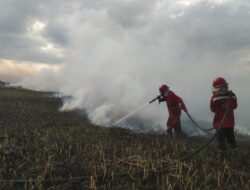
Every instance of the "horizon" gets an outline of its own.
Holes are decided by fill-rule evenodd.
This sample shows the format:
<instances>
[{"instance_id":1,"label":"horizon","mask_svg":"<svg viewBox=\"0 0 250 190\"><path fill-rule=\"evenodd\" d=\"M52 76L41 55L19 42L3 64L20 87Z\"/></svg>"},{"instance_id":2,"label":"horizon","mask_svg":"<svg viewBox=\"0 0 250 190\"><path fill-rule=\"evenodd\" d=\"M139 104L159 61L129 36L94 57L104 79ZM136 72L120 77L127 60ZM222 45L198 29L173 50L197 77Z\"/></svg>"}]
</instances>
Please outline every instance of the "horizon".
<instances>
[{"instance_id":1,"label":"horizon","mask_svg":"<svg viewBox=\"0 0 250 190\"><path fill-rule=\"evenodd\" d=\"M3 10L0 14L0 38L2 42L0 48L0 80L8 81L14 85L20 85L26 88L35 90L56 91L73 98L69 101L65 101L62 109L85 109L93 123L104 125L118 119L139 107L157 95L159 86L163 83L167 83L177 94L181 96L192 114L199 120L210 123L213 115L209 108L213 79L219 76L225 77L229 84L230 89L234 91L238 97L239 107L236 111L236 127L242 131L250 134L250 120L248 112L250 105L249 99L250 95L249 83L250 79L250 2L242 0L179 0L175 1L163 0L152 1L148 0L124 0L118 2L114 0L87 0L83 2L79 0L61 3L59 0L38 2L30 0L24 1L15 0L11 1L4 0L0 3ZM146 122L153 121L152 128L165 129L166 111L165 105L152 105L135 116Z\"/></svg>"}]
</instances>

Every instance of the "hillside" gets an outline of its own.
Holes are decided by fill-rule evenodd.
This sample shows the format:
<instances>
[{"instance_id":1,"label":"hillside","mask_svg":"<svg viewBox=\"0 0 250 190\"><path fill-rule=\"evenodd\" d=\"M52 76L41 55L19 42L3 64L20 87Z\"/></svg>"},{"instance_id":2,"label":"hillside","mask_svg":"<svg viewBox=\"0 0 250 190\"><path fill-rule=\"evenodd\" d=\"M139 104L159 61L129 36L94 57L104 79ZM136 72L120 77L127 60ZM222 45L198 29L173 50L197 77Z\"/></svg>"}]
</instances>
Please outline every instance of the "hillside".
<instances>
[{"instance_id":1,"label":"hillside","mask_svg":"<svg viewBox=\"0 0 250 190\"><path fill-rule=\"evenodd\" d=\"M59 112L58 110L62 104L62 100L56 97L52 97L50 93L32 91L21 89L0 87L0 160L1 164L0 173L0 189L48 189L52 190L61 189L65 190L72 189L195 189L250 189L250 150L249 137L242 136L237 138L239 146L238 151L230 151L224 154L222 160L216 149L216 142L212 143L202 152L186 162L179 162L179 158L189 153L207 140L205 137L181 138L155 134L136 134L129 130L118 128L104 128L90 124L88 120L81 111Z\"/></svg>"},{"instance_id":2,"label":"hillside","mask_svg":"<svg viewBox=\"0 0 250 190\"><path fill-rule=\"evenodd\" d=\"M9 84L10 83L5 82L0 80L0 86L5 86Z\"/></svg>"}]
</instances>

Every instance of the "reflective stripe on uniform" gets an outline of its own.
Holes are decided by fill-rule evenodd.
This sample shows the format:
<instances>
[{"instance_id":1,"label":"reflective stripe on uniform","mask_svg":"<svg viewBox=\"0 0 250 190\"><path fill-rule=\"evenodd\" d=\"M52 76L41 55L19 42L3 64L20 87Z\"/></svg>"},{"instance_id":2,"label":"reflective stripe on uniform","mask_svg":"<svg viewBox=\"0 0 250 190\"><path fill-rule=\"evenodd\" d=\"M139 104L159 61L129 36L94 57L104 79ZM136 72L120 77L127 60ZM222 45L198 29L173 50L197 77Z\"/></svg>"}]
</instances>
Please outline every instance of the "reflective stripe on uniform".
<instances>
[{"instance_id":1,"label":"reflective stripe on uniform","mask_svg":"<svg viewBox=\"0 0 250 190\"><path fill-rule=\"evenodd\" d=\"M219 97L216 97L211 100L214 102L218 100L227 99L231 98L236 99L236 97L234 96L223 96Z\"/></svg>"}]
</instances>

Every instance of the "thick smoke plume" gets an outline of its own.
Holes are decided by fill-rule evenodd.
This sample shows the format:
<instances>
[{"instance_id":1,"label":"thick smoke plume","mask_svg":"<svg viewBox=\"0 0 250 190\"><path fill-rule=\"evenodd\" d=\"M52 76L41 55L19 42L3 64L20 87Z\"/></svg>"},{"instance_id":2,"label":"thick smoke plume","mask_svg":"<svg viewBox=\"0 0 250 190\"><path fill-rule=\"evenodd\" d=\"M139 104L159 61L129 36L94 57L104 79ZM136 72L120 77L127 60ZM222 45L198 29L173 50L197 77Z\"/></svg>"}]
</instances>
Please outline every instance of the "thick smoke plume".
<instances>
[{"instance_id":1,"label":"thick smoke plume","mask_svg":"<svg viewBox=\"0 0 250 190\"><path fill-rule=\"evenodd\" d=\"M26 87L45 90L58 90L66 96L73 97L64 103L62 110L81 108L85 109L93 123L101 125L107 125L116 121L158 95L158 87L163 83L167 83L173 91L182 97L187 107L194 118L207 124L206 128L211 126L213 116L209 109L209 104L211 93L211 84L213 79L218 76L224 76L230 84L230 88L235 92L239 100L239 107L236 114L238 129L249 133L249 124L248 111L250 107L248 100L250 92L248 86L250 70L249 61L250 38L249 34L250 26L249 4L229 1L126 1L121 2L113 1L87 1L83 3L76 3L71 7L72 11L66 11L62 8L45 28L48 32L52 27L65 28L62 31L67 45L63 46L65 55L59 71L45 71L34 77L23 80L22 85ZM146 107L129 120L121 125L140 130L164 130L167 114L166 105L156 103ZM184 123L185 131L192 131L189 122ZM183 114L183 120L187 119Z\"/></svg>"}]
</instances>

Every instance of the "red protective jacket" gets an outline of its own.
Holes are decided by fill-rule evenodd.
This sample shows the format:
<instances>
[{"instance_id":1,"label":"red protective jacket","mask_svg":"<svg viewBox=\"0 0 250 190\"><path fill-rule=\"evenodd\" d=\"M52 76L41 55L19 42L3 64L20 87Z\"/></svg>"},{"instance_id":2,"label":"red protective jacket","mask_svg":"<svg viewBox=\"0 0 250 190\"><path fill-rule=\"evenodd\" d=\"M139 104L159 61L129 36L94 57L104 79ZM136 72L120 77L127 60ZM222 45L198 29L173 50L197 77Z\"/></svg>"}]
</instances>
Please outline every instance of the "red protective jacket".
<instances>
[{"instance_id":1,"label":"red protective jacket","mask_svg":"<svg viewBox=\"0 0 250 190\"><path fill-rule=\"evenodd\" d=\"M211 111L215 113L214 119L213 122L213 127L216 128L221 128L219 127L227 128L234 127L235 123L234 118L234 109L238 108L237 107L237 99L236 95L232 93L232 95L230 96L228 95L213 95L210 101L210 107ZM230 97L231 97L228 113L225 119L224 124L223 126L220 126L220 124L224 116L226 109L227 109L228 101Z\"/></svg>"},{"instance_id":2,"label":"red protective jacket","mask_svg":"<svg viewBox=\"0 0 250 190\"><path fill-rule=\"evenodd\" d=\"M166 101L169 113L169 116L167 124L170 127L174 127L175 123L180 121L181 109L187 110L186 109L186 107L182 99L173 92L172 93L171 89L166 97L164 97L164 101Z\"/></svg>"}]
</instances>

